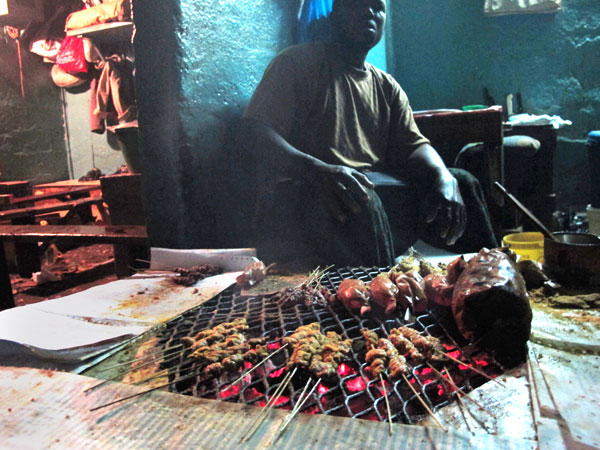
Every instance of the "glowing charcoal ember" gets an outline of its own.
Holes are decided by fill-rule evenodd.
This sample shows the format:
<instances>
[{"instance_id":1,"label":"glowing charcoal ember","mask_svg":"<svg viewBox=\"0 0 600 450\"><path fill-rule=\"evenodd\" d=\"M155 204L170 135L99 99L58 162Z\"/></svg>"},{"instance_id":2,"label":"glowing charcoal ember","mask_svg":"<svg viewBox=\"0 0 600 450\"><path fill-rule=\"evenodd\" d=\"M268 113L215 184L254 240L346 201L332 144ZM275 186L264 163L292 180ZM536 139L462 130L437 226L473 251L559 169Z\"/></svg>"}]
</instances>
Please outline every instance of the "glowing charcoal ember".
<instances>
[{"instance_id":1,"label":"glowing charcoal ember","mask_svg":"<svg viewBox=\"0 0 600 450\"><path fill-rule=\"evenodd\" d=\"M454 350L456 351L448 352L447 354L452 357L457 358L461 357L460 356L460 351L458 350Z\"/></svg>"},{"instance_id":2,"label":"glowing charcoal ember","mask_svg":"<svg viewBox=\"0 0 600 450\"><path fill-rule=\"evenodd\" d=\"M285 367L282 368L274 371L269 374L269 377L273 378L277 378L281 376L285 370Z\"/></svg>"},{"instance_id":3,"label":"glowing charcoal ember","mask_svg":"<svg viewBox=\"0 0 600 450\"><path fill-rule=\"evenodd\" d=\"M350 379L346 382L346 386L349 391L352 392L358 392L362 391L366 389L366 385L362 377L358 377Z\"/></svg>"},{"instance_id":4,"label":"glowing charcoal ember","mask_svg":"<svg viewBox=\"0 0 600 450\"><path fill-rule=\"evenodd\" d=\"M422 381L423 386L424 385L427 385L434 382L434 380L429 379Z\"/></svg>"},{"instance_id":5,"label":"glowing charcoal ember","mask_svg":"<svg viewBox=\"0 0 600 450\"><path fill-rule=\"evenodd\" d=\"M337 371L339 376L341 377L345 377L357 373L356 370L344 363L341 363L338 367Z\"/></svg>"},{"instance_id":6,"label":"glowing charcoal ember","mask_svg":"<svg viewBox=\"0 0 600 450\"><path fill-rule=\"evenodd\" d=\"M267 348L271 350L279 349L281 346L282 345L278 342L273 343L267 344Z\"/></svg>"},{"instance_id":7,"label":"glowing charcoal ember","mask_svg":"<svg viewBox=\"0 0 600 450\"><path fill-rule=\"evenodd\" d=\"M314 405L303 411L304 412L310 414L319 414L321 411L317 405Z\"/></svg>"},{"instance_id":8,"label":"glowing charcoal ember","mask_svg":"<svg viewBox=\"0 0 600 450\"><path fill-rule=\"evenodd\" d=\"M439 396L443 396L445 394L445 390L441 384L439 385L438 386L437 395Z\"/></svg>"},{"instance_id":9,"label":"glowing charcoal ember","mask_svg":"<svg viewBox=\"0 0 600 450\"><path fill-rule=\"evenodd\" d=\"M281 405L285 403L289 402L289 397L281 395L276 401L275 404L275 406Z\"/></svg>"},{"instance_id":10,"label":"glowing charcoal ember","mask_svg":"<svg viewBox=\"0 0 600 450\"><path fill-rule=\"evenodd\" d=\"M319 384L317 390L319 394L326 394L329 390L329 388L328 388L322 384Z\"/></svg>"},{"instance_id":11,"label":"glowing charcoal ember","mask_svg":"<svg viewBox=\"0 0 600 450\"><path fill-rule=\"evenodd\" d=\"M475 362L476 364L481 366L484 367L489 365L489 363L487 361L483 360L475 360Z\"/></svg>"},{"instance_id":12,"label":"glowing charcoal ember","mask_svg":"<svg viewBox=\"0 0 600 450\"><path fill-rule=\"evenodd\" d=\"M472 366L468 365L465 365L459 364L458 367L460 370L467 370Z\"/></svg>"},{"instance_id":13,"label":"glowing charcoal ember","mask_svg":"<svg viewBox=\"0 0 600 450\"><path fill-rule=\"evenodd\" d=\"M219 395L222 399L238 395L241 389L239 385L233 385L220 392Z\"/></svg>"},{"instance_id":14,"label":"glowing charcoal ember","mask_svg":"<svg viewBox=\"0 0 600 450\"><path fill-rule=\"evenodd\" d=\"M250 362L246 361L244 363L244 369L247 370L252 368L253 366L254 365Z\"/></svg>"},{"instance_id":15,"label":"glowing charcoal ember","mask_svg":"<svg viewBox=\"0 0 600 450\"><path fill-rule=\"evenodd\" d=\"M243 393L244 401L248 402L249 401L259 398L263 397L263 394L260 392L255 388L248 388L250 389L246 389Z\"/></svg>"},{"instance_id":16,"label":"glowing charcoal ember","mask_svg":"<svg viewBox=\"0 0 600 450\"><path fill-rule=\"evenodd\" d=\"M431 373L432 371L433 373L433 369L426 367L428 368L423 368L421 372L420 371L419 375L426 375Z\"/></svg>"}]
</instances>

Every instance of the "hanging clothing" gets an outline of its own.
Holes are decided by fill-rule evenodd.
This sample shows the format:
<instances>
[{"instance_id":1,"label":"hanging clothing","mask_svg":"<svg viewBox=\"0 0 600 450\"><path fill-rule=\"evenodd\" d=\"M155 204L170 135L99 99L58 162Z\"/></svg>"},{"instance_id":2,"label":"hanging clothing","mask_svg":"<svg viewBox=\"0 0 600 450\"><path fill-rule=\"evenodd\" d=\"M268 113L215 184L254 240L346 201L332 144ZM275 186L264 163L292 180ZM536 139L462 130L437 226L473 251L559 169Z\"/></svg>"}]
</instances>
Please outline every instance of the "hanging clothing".
<instances>
[{"instance_id":1,"label":"hanging clothing","mask_svg":"<svg viewBox=\"0 0 600 450\"><path fill-rule=\"evenodd\" d=\"M102 134L105 128L113 132L116 128L137 126L137 108L135 100L134 77L134 68L132 62L117 55L113 55L96 64L100 72L98 78L91 84L91 100L90 105L92 110L91 119L91 131Z\"/></svg>"}]
</instances>

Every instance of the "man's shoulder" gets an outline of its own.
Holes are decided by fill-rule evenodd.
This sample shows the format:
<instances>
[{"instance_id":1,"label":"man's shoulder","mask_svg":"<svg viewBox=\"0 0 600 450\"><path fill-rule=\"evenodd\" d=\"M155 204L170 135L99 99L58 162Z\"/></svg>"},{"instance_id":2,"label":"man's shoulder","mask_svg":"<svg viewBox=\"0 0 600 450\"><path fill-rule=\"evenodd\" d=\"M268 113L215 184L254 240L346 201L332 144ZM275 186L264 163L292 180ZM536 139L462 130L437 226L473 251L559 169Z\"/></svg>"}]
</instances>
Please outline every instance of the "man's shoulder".
<instances>
[{"instance_id":1,"label":"man's shoulder","mask_svg":"<svg viewBox=\"0 0 600 450\"><path fill-rule=\"evenodd\" d=\"M390 74L382 70L371 64L366 63L367 68L375 79L383 86L390 89L397 90L401 91L402 90L399 84L395 78Z\"/></svg>"},{"instance_id":2,"label":"man's shoulder","mask_svg":"<svg viewBox=\"0 0 600 450\"><path fill-rule=\"evenodd\" d=\"M325 56L325 45L321 42L310 42L306 43L300 44L290 46L281 51L278 55L279 58L288 58L301 64L312 63L317 63L323 60Z\"/></svg>"}]
</instances>

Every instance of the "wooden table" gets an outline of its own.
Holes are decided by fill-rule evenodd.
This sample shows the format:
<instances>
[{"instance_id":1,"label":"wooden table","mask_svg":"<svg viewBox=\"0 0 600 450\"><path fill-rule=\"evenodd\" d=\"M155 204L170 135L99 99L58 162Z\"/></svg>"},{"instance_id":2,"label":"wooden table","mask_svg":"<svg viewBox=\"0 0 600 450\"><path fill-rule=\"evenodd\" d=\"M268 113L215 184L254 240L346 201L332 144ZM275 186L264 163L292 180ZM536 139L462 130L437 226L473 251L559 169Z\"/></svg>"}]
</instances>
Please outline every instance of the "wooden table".
<instances>
[{"instance_id":1,"label":"wooden table","mask_svg":"<svg viewBox=\"0 0 600 450\"><path fill-rule=\"evenodd\" d=\"M4 240L10 240L20 243L29 243L37 246L38 242L59 241L68 241L80 244L95 244L100 243L121 245L125 248L148 245L148 239L146 227L137 225L131 226L69 225L50 225L46 226L30 225L0 225L0 310L10 308L15 306L4 246ZM129 263L125 258L115 258L115 268L118 276L124 276Z\"/></svg>"}]
</instances>

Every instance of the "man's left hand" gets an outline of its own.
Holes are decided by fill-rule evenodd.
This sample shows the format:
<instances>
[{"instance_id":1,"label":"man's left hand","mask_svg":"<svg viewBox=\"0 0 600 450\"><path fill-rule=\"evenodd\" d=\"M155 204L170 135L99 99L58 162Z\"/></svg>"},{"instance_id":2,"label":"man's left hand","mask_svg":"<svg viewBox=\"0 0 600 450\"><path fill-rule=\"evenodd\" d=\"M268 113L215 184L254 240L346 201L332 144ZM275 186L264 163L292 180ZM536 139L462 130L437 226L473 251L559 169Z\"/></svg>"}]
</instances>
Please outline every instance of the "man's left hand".
<instances>
[{"instance_id":1,"label":"man's left hand","mask_svg":"<svg viewBox=\"0 0 600 450\"><path fill-rule=\"evenodd\" d=\"M466 208L459 189L457 180L446 170L435 182L426 196L424 204L424 216L427 224L432 224L436 233L449 245L453 245L457 239L461 237L465 230L466 224Z\"/></svg>"}]
</instances>

